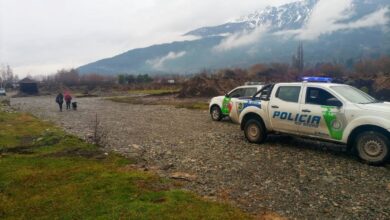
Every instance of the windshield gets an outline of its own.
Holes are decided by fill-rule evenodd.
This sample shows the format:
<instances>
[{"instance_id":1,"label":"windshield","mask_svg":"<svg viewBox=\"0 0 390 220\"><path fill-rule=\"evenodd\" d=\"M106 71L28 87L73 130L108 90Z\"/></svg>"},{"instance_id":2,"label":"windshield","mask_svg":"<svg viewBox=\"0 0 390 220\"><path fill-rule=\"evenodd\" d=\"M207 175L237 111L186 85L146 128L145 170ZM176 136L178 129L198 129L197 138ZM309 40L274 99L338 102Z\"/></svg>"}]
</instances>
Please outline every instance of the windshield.
<instances>
[{"instance_id":1,"label":"windshield","mask_svg":"<svg viewBox=\"0 0 390 220\"><path fill-rule=\"evenodd\" d=\"M347 100L353 103L360 104L366 104L378 102L379 101L364 92L356 88L349 86L331 86L332 89Z\"/></svg>"}]
</instances>

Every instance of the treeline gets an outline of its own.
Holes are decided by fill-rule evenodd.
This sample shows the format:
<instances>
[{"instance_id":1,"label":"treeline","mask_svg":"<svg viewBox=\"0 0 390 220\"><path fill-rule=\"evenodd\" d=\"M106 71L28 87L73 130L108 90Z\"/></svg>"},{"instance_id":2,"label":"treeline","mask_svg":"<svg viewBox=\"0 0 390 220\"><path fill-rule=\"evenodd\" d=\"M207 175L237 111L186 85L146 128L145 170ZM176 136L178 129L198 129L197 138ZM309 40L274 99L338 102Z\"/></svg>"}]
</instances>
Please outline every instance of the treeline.
<instances>
[{"instance_id":1,"label":"treeline","mask_svg":"<svg viewBox=\"0 0 390 220\"><path fill-rule=\"evenodd\" d=\"M378 59L366 59L362 60L355 64L354 68L356 73L357 73L366 77L370 77L373 74L377 74L382 73L388 75L390 74L390 58L389 56L385 56Z\"/></svg>"},{"instance_id":2,"label":"treeline","mask_svg":"<svg viewBox=\"0 0 390 220\"><path fill-rule=\"evenodd\" d=\"M313 66L307 66L301 72L295 66L284 63L257 64L245 69L244 68L222 69L214 71L204 71L183 84L180 97L212 96L225 93L231 89L244 83L250 81L254 81L266 83L277 82L288 82L301 81L301 76L324 76L331 77L340 82L352 85L373 95L381 99L390 100L390 57L386 56L377 59L367 59L361 60L355 63L352 69L337 63L318 63Z\"/></svg>"},{"instance_id":3,"label":"treeline","mask_svg":"<svg viewBox=\"0 0 390 220\"><path fill-rule=\"evenodd\" d=\"M75 69L63 69L58 71L55 74L47 76L41 76L40 79L43 88L50 91L57 90L63 87L74 88L80 88L86 90L92 90L96 88L117 89L154 89L166 86L167 82L172 78L175 82L179 82L183 81L183 77L181 76L165 75L167 76L158 76L152 77L147 74L129 75L131 74L120 74L116 76L107 76L93 73L87 74L81 74Z\"/></svg>"},{"instance_id":4,"label":"treeline","mask_svg":"<svg viewBox=\"0 0 390 220\"><path fill-rule=\"evenodd\" d=\"M390 76L390 56L384 56L378 59L363 59L355 63L352 69L338 63L325 62L323 63L318 63L313 66L309 66L300 71L295 67L285 63L256 64L247 69L223 69L213 73L223 78L242 78L246 80L259 80L264 82L277 81L293 81L300 80L300 76L326 76L336 78L374 78L380 76Z\"/></svg>"},{"instance_id":5,"label":"treeline","mask_svg":"<svg viewBox=\"0 0 390 220\"><path fill-rule=\"evenodd\" d=\"M19 80L17 75L14 74L12 68L8 65L1 65L0 68L0 89L1 87L6 88L13 88L13 84Z\"/></svg>"},{"instance_id":6,"label":"treeline","mask_svg":"<svg viewBox=\"0 0 390 220\"><path fill-rule=\"evenodd\" d=\"M56 72L56 74L47 76L42 78L42 84L48 88L48 89L53 88L57 88L61 86L71 87L75 87L84 86L88 89L93 89L100 86L110 86L116 83L116 77L110 76L106 76L93 73L87 74L81 74L75 69L63 69Z\"/></svg>"},{"instance_id":7,"label":"treeline","mask_svg":"<svg viewBox=\"0 0 390 220\"><path fill-rule=\"evenodd\" d=\"M123 74L119 74L117 78L118 78L118 83L121 85L131 84L144 83L150 83L154 81L153 77L152 79L148 74L140 74L136 76L134 75Z\"/></svg>"},{"instance_id":8,"label":"treeline","mask_svg":"<svg viewBox=\"0 0 390 220\"><path fill-rule=\"evenodd\" d=\"M186 97L185 93L200 94L204 91L208 94L225 92L230 89L249 81L257 81L266 83L271 82L283 82L300 81L300 77L305 76L327 76L339 79L343 82L357 87L372 94L380 94L380 96L386 96L390 91L390 60L390 56L386 56L376 59L363 59L356 62L351 66L347 66L336 62L328 62L318 63L314 65L306 65L301 72L297 66L284 63L273 63L263 64L259 63L248 68L233 68L210 71L205 70L191 78L193 76L177 75L161 75L152 77L147 74L129 75L131 74L120 74L116 76L106 76L92 73L90 74L79 74L77 70L73 69L65 70L67 69L60 70L54 75L43 77L42 84L47 88L52 90L57 89L62 86L71 87L82 87L87 90L91 90L97 87L107 88L128 89L152 89L169 86L180 87L188 91L183 93ZM8 70L6 75L9 76L11 71ZM187 92L189 91L198 91L196 92Z\"/></svg>"}]
</instances>

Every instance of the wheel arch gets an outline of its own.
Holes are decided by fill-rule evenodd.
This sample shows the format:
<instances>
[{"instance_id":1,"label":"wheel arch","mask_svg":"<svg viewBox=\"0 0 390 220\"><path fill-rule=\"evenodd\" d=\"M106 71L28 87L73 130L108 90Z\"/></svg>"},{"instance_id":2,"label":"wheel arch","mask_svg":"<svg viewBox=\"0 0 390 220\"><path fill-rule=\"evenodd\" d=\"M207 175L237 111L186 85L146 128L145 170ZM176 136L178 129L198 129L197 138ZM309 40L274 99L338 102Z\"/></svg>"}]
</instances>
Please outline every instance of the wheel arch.
<instances>
[{"instance_id":1,"label":"wheel arch","mask_svg":"<svg viewBox=\"0 0 390 220\"><path fill-rule=\"evenodd\" d=\"M349 151L350 150L353 148L354 141L356 140L357 135L363 132L368 131L374 131L382 133L384 135L390 140L390 132L382 127L375 125L365 124L367 125L362 125L358 126L353 129L348 137L347 146Z\"/></svg>"},{"instance_id":2,"label":"wheel arch","mask_svg":"<svg viewBox=\"0 0 390 220\"><path fill-rule=\"evenodd\" d=\"M246 114L245 114L243 118L242 117L241 125L240 123L241 130L245 130L244 129L246 122L250 120L251 119L255 119L259 121L262 125L265 130L266 128L264 121L261 116L255 113L251 112Z\"/></svg>"},{"instance_id":3,"label":"wheel arch","mask_svg":"<svg viewBox=\"0 0 390 220\"><path fill-rule=\"evenodd\" d=\"M212 104L209 109L209 112L210 114L213 107L218 107L220 110L221 112L221 107L217 104Z\"/></svg>"}]
</instances>

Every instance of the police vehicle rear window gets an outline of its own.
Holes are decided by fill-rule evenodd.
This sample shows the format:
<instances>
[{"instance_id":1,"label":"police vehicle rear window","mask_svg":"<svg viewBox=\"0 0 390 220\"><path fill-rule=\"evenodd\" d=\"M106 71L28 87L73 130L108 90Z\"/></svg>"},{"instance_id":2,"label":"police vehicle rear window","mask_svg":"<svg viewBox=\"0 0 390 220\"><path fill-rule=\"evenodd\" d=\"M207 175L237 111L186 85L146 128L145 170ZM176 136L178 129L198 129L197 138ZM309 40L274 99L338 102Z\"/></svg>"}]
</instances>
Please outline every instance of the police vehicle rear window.
<instances>
[{"instance_id":1,"label":"police vehicle rear window","mask_svg":"<svg viewBox=\"0 0 390 220\"><path fill-rule=\"evenodd\" d=\"M248 97L252 96L257 92L257 88L246 88L245 93L245 95L243 96Z\"/></svg>"}]
</instances>

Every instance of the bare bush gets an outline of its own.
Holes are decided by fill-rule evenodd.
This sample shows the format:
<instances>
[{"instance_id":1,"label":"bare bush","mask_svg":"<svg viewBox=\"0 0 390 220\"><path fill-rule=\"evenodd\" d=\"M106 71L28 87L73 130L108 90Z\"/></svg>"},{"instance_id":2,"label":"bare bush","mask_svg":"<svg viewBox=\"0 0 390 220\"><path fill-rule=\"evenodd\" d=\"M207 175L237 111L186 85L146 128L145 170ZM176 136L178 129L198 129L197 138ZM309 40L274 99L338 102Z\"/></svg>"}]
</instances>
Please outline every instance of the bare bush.
<instances>
[{"instance_id":1,"label":"bare bush","mask_svg":"<svg viewBox=\"0 0 390 220\"><path fill-rule=\"evenodd\" d=\"M108 136L107 132L103 127L100 121L97 113L96 112L92 125L93 133L92 140L93 144L98 145L96 146L104 147L107 143L107 136Z\"/></svg>"},{"instance_id":2,"label":"bare bush","mask_svg":"<svg viewBox=\"0 0 390 220\"><path fill-rule=\"evenodd\" d=\"M4 105L5 106L11 106L10 101L10 99L8 98L3 98L5 99L0 98L0 104Z\"/></svg>"}]
</instances>

